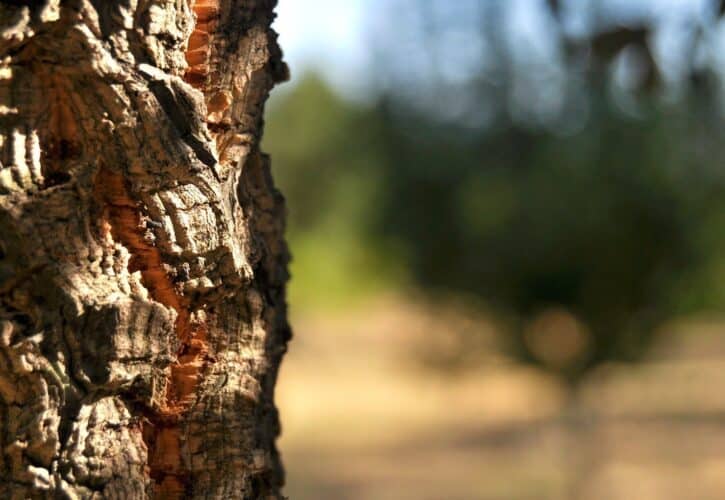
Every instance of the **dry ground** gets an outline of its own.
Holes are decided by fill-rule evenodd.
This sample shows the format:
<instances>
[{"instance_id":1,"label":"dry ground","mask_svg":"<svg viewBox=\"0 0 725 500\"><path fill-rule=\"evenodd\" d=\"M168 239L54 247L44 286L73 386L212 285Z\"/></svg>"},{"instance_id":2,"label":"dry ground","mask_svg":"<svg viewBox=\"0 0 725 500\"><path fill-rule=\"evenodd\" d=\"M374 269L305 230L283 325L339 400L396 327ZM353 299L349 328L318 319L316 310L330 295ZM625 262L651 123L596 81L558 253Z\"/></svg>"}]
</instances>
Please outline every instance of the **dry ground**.
<instances>
[{"instance_id":1,"label":"dry ground","mask_svg":"<svg viewBox=\"0 0 725 500\"><path fill-rule=\"evenodd\" d=\"M673 325L647 361L635 367L609 366L588 380L574 406L567 405L566 393L553 378L496 354L493 330L484 319L454 306L435 312L420 301L383 297L351 312L292 315L296 335L280 375L278 399L283 421L282 451L288 473L286 493L293 500L517 499L668 500L725 498L725 323L701 321ZM432 361L452 358L464 358L464 368L450 369L430 366ZM475 338L473 345L461 345L460 338Z\"/></svg>"}]
</instances>

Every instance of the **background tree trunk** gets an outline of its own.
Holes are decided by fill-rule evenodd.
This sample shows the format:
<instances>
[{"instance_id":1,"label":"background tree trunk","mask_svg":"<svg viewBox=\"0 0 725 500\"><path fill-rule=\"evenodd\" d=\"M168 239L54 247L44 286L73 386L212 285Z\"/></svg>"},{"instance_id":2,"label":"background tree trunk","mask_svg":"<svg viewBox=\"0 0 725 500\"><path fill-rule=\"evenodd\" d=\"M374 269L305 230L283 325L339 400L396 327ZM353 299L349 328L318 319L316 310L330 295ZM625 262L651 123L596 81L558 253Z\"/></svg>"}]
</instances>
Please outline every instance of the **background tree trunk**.
<instances>
[{"instance_id":1,"label":"background tree trunk","mask_svg":"<svg viewBox=\"0 0 725 500\"><path fill-rule=\"evenodd\" d=\"M272 29L274 0L0 0L0 498L277 498L284 477L274 441L280 429L272 397L278 366L289 336L284 299L287 253L283 238L283 201L272 185L267 157L259 152L263 105L273 84L287 76Z\"/></svg>"}]
</instances>

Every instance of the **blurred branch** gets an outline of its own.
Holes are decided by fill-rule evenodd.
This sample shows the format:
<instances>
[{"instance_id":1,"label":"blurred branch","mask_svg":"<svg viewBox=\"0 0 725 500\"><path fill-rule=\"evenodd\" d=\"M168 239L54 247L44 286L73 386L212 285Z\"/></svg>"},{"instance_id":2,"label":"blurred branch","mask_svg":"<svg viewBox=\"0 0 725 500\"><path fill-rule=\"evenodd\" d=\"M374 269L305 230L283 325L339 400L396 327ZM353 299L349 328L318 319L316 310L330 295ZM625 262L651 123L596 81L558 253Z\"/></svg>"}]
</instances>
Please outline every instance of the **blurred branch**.
<instances>
[{"instance_id":1,"label":"blurred branch","mask_svg":"<svg viewBox=\"0 0 725 500\"><path fill-rule=\"evenodd\" d=\"M630 27L620 27L602 32L594 37L591 42L592 51L595 56L606 64L610 63L627 48L635 48L642 57L643 73L639 86L640 90L651 91L655 89L660 79L657 65L650 48L648 41L651 28L646 26L634 26Z\"/></svg>"},{"instance_id":2,"label":"blurred branch","mask_svg":"<svg viewBox=\"0 0 725 500\"><path fill-rule=\"evenodd\" d=\"M595 36L592 41L592 48L595 54L604 60L609 61L615 57L626 47L632 45L641 47L649 52L647 41L649 34L649 27L619 27L614 30L609 30Z\"/></svg>"},{"instance_id":3,"label":"blurred branch","mask_svg":"<svg viewBox=\"0 0 725 500\"><path fill-rule=\"evenodd\" d=\"M560 1L558 0L547 0L547 3L549 7L554 15L554 17L558 18L560 11Z\"/></svg>"}]
</instances>

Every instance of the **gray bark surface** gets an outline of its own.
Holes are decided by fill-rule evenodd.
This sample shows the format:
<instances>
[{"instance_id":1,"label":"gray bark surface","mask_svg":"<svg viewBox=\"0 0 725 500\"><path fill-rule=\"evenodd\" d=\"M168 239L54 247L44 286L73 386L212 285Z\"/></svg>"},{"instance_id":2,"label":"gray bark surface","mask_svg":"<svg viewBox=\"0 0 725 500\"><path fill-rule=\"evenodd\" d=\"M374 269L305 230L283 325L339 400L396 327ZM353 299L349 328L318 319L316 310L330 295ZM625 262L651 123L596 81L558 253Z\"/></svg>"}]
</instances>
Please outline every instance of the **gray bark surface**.
<instances>
[{"instance_id":1,"label":"gray bark surface","mask_svg":"<svg viewBox=\"0 0 725 500\"><path fill-rule=\"evenodd\" d=\"M272 184L268 159L259 149L264 102L273 85L287 76L271 25L275 0L0 0L0 498L279 498L284 475L274 441L280 430L273 395L278 367L289 337L284 292L288 255L283 238L284 201Z\"/></svg>"}]
</instances>

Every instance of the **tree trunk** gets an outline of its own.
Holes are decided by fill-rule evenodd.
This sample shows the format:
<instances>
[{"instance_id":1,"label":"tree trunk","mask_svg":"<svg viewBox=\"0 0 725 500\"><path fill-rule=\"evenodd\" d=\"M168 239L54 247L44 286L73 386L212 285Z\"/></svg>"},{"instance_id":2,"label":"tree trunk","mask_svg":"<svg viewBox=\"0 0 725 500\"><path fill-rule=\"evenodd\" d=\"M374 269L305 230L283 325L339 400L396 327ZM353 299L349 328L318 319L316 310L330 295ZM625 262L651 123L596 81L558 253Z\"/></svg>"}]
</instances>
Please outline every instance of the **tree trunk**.
<instances>
[{"instance_id":1,"label":"tree trunk","mask_svg":"<svg viewBox=\"0 0 725 500\"><path fill-rule=\"evenodd\" d=\"M273 395L277 369L289 338L284 299L287 253L283 238L283 200L271 183L268 159L259 149L264 101L274 83L287 77L271 24L275 0L0 0L0 498L279 498L284 473L274 444L279 428Z\"/></svg>"}]
</instances>

